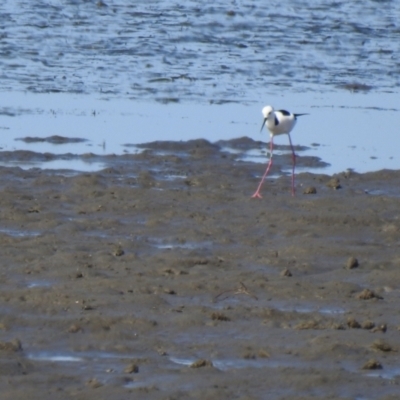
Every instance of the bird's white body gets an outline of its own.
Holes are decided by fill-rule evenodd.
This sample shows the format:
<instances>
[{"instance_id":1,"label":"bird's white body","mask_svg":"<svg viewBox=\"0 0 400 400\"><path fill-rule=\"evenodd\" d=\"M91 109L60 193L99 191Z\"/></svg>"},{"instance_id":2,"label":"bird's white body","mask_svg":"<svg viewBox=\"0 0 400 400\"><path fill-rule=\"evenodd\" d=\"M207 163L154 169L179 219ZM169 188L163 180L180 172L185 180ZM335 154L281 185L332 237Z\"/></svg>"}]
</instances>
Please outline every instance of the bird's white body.
<instances>
[{"instance_id":1,"label":"bird's white body","mask_svg":"<svg viewBox=\"0 0 400 400\"><path fill-rule=\"evenodd\" d=\"M262 109L262 113L264 117L264 123L269 131L271 136L283 134L289 134L295 126L297 120L296 115L287 111L283 110L277 110L276 112L272 106L267 106Z\"/></svg>"},{"instance_id":2,"label":"bird's white body","mask_svg":"<svg viewBox=\"0 0 400 400\"><path fill-rule=\"evenodd\" d=\"M260 191L262 185L272 165L273 147L273 137L276 135L287 134L291 148L293 165L292 170L292 195L295 195L294 177L296 158L290 135L290 134L296 123L297 117L305 114L294 114L284 110L277 110L276 112L272 106L265 106L262 110L262 112L264 119L261 129L262 131L264 124L269 131L271 139L270 142L270 159L265 172L256 191L252 197L256 197L261 198Z\"/></svg>"}]
</instances>

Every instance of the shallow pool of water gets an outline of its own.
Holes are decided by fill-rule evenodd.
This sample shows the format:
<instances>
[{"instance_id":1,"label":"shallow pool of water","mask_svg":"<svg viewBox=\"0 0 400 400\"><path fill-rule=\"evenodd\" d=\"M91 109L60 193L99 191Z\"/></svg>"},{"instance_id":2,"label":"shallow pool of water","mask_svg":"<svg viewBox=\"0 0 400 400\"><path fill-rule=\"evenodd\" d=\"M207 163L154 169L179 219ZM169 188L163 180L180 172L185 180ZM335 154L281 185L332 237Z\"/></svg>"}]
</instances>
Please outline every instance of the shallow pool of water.
<instances>
[{"instance_id":1,"label":"shallow pool of water","mask_svg":"<svg viewBox=\"0 0 400 400\"><path fill-rule=\"evenodd\" d=\"M0 146L3 151L25 150L42 153L83 155L90 152L99 155L133 153L143 151L134 145L159 140L170 140L181 141L204 138L212 142L246 136L255 140L270 141L266 131L259 132L262 120L261 107L267 102L293 110L310 114L300 120L291 135L295 145L307 146L307 150L299 152L299 156L308 155L319 157L330 166L310 172L337 173L350 168L360 172L372 171L385 168L400 169L400 159L393 145L396 141L397 131L400 121L400 112L395 107L398 95L388 93L339 93L333 94L299 93L280 99L269 98L251 106L242 104L207 105L203 104L173 104L167 105L148 102L137 103L126 99L103 100L94 95L52 94L23 94L14 91L7 96L9 107L20 111L14 116L0 114L0 126L4 133L0 138ZM60 169L69 168L84 171L93 171L104 168L104 164L100 162L93 163L73 158L66 160L36 162L32 165L20 163L23 168L35 167ZM82 142L58 144L43 142L26 142L18 139L26 137L39 137L46 138L53 135L86 139ZM265 154L250 154L253 161L264 163L268 160L268 145L265 144ZM276 144L288 144L287 136L274 138ZM2 165L14 166L15 162L3 161ZM56 108L56 114L52 113L50 107ZM95 116L91 110L98 110Z\"/></svg>"}]
</instances>

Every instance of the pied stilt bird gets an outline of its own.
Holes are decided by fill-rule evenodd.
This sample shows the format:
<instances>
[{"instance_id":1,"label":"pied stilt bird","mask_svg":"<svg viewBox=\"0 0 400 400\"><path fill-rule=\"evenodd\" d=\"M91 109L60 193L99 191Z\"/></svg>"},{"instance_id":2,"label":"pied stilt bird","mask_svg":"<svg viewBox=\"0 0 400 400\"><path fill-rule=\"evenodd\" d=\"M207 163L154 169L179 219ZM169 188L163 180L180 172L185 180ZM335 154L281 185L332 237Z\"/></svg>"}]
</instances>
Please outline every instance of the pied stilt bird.
<instances>
[{"instance_id":1,"label":"pied stilt bird","mask_svg":"<svg viewBox=\"0 0 400 400\"><path fill-rule=\"evenodd\" d=\"M290 134L296 123L297 117L308 114L294 114L285 110L276 110L276 112L272 106L266 106L261 110L264 117L261 132L265 124L270 133L270 158L265 172L260 182L256 191L252 196L254 198L261 198L260 191L262 185L272 165L273 155L273 139L275 135L286 134L288 135L292 153L292 195L294 196L295 192L294 177L296 158L290 135Z\"/></svg>"}]
</instances>

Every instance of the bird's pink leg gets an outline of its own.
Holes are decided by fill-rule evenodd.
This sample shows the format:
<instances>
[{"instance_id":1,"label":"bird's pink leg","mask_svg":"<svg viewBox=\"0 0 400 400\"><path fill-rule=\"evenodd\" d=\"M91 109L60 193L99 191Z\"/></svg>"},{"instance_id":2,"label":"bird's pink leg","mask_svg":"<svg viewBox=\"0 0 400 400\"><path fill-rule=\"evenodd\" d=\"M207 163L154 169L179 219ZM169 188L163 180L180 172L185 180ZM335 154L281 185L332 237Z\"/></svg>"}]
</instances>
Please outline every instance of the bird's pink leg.
<instances>
[{"instance_id":1,"label":"bird's pink leg","mask_svg":"<svg viewBox=\"0 0 400 400\"><path fill-rule=\"evenodd\" d=\"M272 165L273 147L273 136L271 136L270 145L270 159L267 166L266 170L260 182L256 191L251 197L254 198L261 198L263 197L259 193L265 178L267 175Z\"/></svg>"},{"instance_id":2,"label":"bird's pink leg","mask_svg":"<svg viewBox=\"0 0 400 400\"><path fill-rule=\"evenodd\" d=\"M296 195L295 194L295 177L294 179L296 161L296 154L295 154L291 139L290 134L288 134L290 144L292 152L292 196Z\"/></svg>"}]
</instances>

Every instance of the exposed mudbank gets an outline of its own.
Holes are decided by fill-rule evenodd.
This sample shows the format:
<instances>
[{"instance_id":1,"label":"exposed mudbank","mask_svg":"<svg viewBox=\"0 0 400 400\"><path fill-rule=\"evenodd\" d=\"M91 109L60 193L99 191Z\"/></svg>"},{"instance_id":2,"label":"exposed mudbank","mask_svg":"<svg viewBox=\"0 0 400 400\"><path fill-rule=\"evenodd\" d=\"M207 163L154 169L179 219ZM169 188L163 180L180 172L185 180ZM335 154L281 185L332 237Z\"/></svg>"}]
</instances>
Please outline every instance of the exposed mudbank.
<instances>
[{"instance_id":1,"label":"exposed mudbank","mask_svg":"<svg viewBox=\"0 0 400 400\"><path fill-rule=\"evenodd\" d=\"M138 396L145 399L185 398L209 398L230 399L240 396L263 399L268 391L273 399L309 398L309 393L335 394L353 399L364 386L372 397L397 396L397 379L400 319L396 307L398 299L398 269L400 172L386 170L367 174L345 173L334 175L301 173L296 176L297 196L290 196L290 178L279 171L290 162L290 154L277 155L272 178L264 183L261 199L251 199L265 166L236 159L238 155L222 151L219 144L200 141L146 144L141 154L101 157L107 168L97 172L69 175L63 171L1 167L1 218L0 242L3 248L0 286L1 314L0 368L3 391L11 399L26 399L26 392L41 393L42 398L61 399L76 395L86 398ZM256 144L245 139L228 145L245 150ZM299 165L315 162L298 157Z\"/></svg>"}]
</instances>

